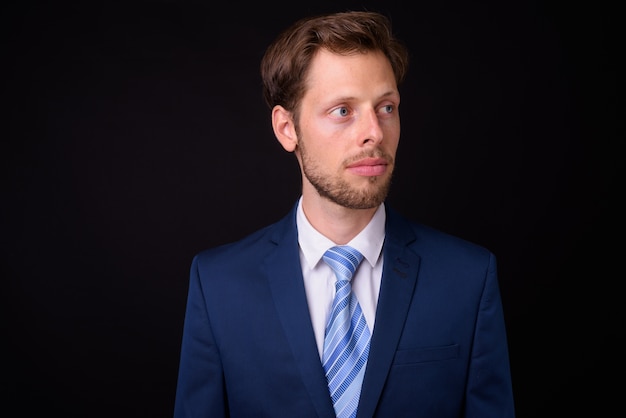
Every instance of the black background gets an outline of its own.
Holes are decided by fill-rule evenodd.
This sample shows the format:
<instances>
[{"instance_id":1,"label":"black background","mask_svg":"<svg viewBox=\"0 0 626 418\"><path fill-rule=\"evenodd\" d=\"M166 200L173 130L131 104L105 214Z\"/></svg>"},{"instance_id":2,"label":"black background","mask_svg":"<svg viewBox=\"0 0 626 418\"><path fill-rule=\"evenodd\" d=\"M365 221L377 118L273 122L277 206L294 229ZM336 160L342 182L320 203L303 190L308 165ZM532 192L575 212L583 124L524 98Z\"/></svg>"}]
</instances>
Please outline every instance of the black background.
<instances>
[{"instance_id":1,"label":"black background","mask_svg":"<svg viewBox=\"0 0 626 418\"><path fill-rule=\"evenodd\" d=\"M49 3L24 2L2 6L4 128L2 137L2 328L5 407L21 417L41 412L83 417L168 417L172 414L189 267L193 254L204 248L235 240L285 215L299 195L299 174L294 156L283 151L272 134L268 110L262 100L258 67L264 48L289 22L308 14L365 7L391 16L396 32L410 48L413 57L407 82L402 86L402 131L397 172L388 202L409 217L489 247L496 254L507 323L518 417L609 416L623 394L624 319L620 294L624 246L619 207L625 190L618 175L623 171L624 104L617 58L625 53L618 32L618 13L601 3L470 1L449 2L337 1L250 4L180 1Z\"/></svg>"}]
</instances>

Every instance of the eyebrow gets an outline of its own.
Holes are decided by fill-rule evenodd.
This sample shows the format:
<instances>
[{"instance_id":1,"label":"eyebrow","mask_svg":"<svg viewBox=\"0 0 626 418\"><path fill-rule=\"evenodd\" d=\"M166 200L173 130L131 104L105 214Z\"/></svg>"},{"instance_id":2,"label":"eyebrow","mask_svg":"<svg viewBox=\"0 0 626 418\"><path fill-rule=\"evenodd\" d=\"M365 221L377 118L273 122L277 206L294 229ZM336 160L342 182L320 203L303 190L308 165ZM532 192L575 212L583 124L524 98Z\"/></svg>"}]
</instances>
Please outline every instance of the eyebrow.
<instances>
[{"instance_id":1,"label":"eyebrow","mask_svg":"<svg viewBox=\"0 0 626 418\"><path fill-rule=\"evenodd\" d=\"M396 90L391 90L378 97L381 99L387 98L391 96L394 96L399 98L400 96L399 92ZM333 99L333 101L350 101L356 99L356 97L354 96L341 96L343 97L338 97Z\"/></svg>"}]
</instances>

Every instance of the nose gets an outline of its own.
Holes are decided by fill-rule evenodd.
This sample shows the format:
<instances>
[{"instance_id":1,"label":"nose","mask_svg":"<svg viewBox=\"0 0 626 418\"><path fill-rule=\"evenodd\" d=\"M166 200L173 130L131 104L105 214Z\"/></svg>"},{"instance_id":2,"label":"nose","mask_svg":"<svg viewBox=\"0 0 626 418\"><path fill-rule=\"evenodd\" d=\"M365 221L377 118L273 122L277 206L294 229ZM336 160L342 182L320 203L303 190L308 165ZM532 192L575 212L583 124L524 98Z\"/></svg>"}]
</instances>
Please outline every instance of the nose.
<instances>
[{"instance_id":1,"label":"nose","mask_svg":"<svg viewBox=\"0 0 626 418\"><path fill-rule=\"evenodd\" d=\"M362 145L369 143L373 145L377 145L382 141L383 137L383 132L377 113L375 109L370 109L364 113L362 118L360 122L360 129L361 131L359 136L361 144Z\"/></svg>"}]
</instances>

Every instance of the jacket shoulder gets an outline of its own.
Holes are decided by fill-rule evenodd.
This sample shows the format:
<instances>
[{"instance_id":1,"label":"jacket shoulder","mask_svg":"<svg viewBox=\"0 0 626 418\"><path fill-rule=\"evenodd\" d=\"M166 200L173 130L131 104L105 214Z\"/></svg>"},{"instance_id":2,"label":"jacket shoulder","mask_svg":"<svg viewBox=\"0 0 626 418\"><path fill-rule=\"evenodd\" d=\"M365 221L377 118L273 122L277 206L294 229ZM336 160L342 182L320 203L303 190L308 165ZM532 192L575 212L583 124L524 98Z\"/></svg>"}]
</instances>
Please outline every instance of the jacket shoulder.
<instances>
[{"instance_id":1,"label":"jacket shoulder","mask_svg":"<svg viewBox=\"0 0 626 418\"><path fill-rule=\"evenodd\" d=\"M292 209L286 216L276 222L261 228L238 240L200 251L194 257L194 263L198 263L202 265L209 263L215 266L222 264L231 265L235 262L245 266L263 259L266 255L276 247L281 240L297 238L295 219L295 213Z\"/></svg>"},{"instance_id":2,"label":"jacket shoulder","mask_svg":"<svg viewBox=\"0 0 626 418\"><path fill-rule=\"evenodd\" d=\"M464 238L409 218L390 208L387 211L387 235L392 239L398 239L410 247L416 252L420 254L430 254L449 255L457 257L463 255L471 257L489 257L493 255L489 249L482 245Z\"/></svg>"}]
</instances>

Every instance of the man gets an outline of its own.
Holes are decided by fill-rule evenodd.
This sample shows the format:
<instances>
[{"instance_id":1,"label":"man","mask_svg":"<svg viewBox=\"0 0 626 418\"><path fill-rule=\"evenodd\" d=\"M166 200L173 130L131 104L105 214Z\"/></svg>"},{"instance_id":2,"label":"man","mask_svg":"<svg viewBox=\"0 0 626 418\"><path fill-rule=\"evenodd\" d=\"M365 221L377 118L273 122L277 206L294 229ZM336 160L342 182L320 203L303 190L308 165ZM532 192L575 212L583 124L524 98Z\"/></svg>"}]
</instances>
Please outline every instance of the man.
<instances>
[{"instance_id":1,"label":"man","mask_svg":"<svg viewBox=\"0 0 626 418\"><path fill-rule=\"evenodd\" d=\"M346 12L300 20L278 37L263 57L261 71L275 135L285 150L295 154L301 169L303 194L287 217L237 242L201 252L192 262L174 417L344 417L450 417L503 418L515 416L506 336L494 256L487 249L407 220L385 204L400 135L399 90L407 69L407 51L393 36L388 20L378 13ZM333 299L342 293L343 302ZM346 310L348 316L335 320ZM336 275L333 268L343 266Z\"/></svg>"}]
</instances>

